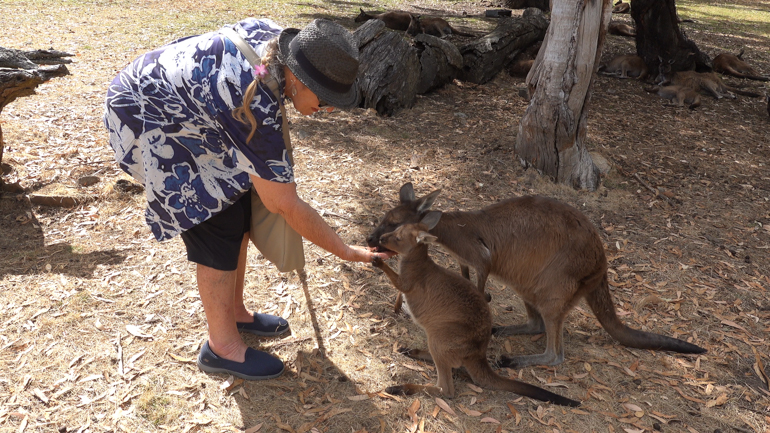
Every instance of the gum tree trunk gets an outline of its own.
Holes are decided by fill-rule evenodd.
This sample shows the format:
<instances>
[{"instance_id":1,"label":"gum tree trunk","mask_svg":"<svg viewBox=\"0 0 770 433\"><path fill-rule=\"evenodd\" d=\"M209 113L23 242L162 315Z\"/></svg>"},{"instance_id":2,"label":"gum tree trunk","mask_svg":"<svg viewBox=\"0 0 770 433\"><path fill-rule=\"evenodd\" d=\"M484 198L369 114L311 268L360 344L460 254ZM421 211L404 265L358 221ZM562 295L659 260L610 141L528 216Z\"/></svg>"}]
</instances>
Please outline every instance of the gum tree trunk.
<instances>
[{"instance_id":1,"label":"gum tree trunk","mask_svg":"<svg viewBox=\"0 0 770 433\"><path fill-rule=\"evenodd\" d=\"M611 0L554 0L550 25L542 46L527 79L530 103L519 125L515 148L522 165L534 168L557 181L580 189L595 190L599 184L599 173L586 148L587 111L590 100L593 74L599 61L608 23L611 17Z\"/></svg>"},{"instance_id":2,"label":"gum tree trunk","mask_svg":"<svg viewBox=\"0 0 770 433\"><path fill-rule=\"evenodd\" d=\"M650 70L657 73L661 58L666 62L671 62L672 71L681 71L694 69L700 72L707 72L712 70L712 63L710 58L699 50L696 44L685 36L678 25L679 19L676 11L675 0L634 0L631 9L631 15L635 23L637 54L642 57Z\"/></svg>"}]
</instances>

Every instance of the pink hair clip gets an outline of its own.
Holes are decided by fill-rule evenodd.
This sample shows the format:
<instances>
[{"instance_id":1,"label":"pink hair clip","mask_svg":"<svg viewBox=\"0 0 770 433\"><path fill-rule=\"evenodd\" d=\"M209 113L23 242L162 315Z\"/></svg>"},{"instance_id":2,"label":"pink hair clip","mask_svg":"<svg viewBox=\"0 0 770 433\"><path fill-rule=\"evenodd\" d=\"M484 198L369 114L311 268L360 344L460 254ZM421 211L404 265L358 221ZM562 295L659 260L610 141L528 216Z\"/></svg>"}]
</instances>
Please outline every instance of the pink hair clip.
<instances>
[{"instance_id":1,"label":"pink hair clip","mask_svg":"<svg viewBox=\"0 0 770 433\"><path fill-rule=\"evenodd\" d=\"M261 64L259 65L254 66L254 69L256 77L260 79L268 75L267 67Z\"/></svg>"}]
</instances>

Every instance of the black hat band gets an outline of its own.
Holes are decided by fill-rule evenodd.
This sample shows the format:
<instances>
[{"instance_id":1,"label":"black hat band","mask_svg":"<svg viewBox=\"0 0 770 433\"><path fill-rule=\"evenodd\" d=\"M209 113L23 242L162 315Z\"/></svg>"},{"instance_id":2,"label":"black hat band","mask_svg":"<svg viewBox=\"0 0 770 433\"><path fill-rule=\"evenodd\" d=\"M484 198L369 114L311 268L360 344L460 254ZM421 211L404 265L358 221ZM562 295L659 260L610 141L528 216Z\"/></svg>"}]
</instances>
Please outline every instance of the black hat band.
<instances>
[{"instance_id":1,"label":"black hat band","mask_svg":"<svg viewBox=\"0 0 770 433\"><path fill-rule=\"evenodd\" d=\"M340 93L345 93L349 91L352 86L352 83L348 84L338 82L328 77L315 67L305 55L297 42L297 38L294 38L289 44L292 52L294 53L298 64L308 75L308 76L319 84L328 89Z\"/></svg>"}]
</instances>

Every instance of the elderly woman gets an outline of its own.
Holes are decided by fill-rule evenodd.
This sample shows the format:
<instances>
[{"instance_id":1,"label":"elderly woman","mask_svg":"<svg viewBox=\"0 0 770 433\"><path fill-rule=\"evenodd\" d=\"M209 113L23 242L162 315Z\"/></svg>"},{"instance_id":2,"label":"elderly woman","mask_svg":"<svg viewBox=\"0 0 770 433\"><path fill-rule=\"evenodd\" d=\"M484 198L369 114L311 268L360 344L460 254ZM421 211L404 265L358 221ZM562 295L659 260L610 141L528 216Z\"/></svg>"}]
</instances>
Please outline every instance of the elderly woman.
<instances>
[{"instance_id":1,"label":"elderly woman","mask_svg":"<svg viewBox=\"0 0 770 433\"><path fill-rule=\"evenodd\" d=\"M328 20L315 20L303 29L282 29L269 20L245 19L232 27L261 60L254 68L224 30L181 39L137 58L112 81L107 95L105 121L119 166L146 187L146 220L158 242L181 234L189 260L197 264L197 283L208 326L208 338L199 355L198 366L206 372L223 372L251 380L278 377L284 370L283 362L270 354L246 346L238 331L265 336L279 335L289 330L287 321L275 316L251 312L243 303L245 265L251 218L250 188L254 187L268 211L281 215L302 237L344 260L366 262L388 255L345 244L315 210L297 196L293 168L283 134L282 98L289 98L299 113L307 115L334 107L351 108L360 100L354 83L358 68L358 49L349 31ZM280 91L274 93L267 84L272 81Z\"/></svg>"}]
</instances>

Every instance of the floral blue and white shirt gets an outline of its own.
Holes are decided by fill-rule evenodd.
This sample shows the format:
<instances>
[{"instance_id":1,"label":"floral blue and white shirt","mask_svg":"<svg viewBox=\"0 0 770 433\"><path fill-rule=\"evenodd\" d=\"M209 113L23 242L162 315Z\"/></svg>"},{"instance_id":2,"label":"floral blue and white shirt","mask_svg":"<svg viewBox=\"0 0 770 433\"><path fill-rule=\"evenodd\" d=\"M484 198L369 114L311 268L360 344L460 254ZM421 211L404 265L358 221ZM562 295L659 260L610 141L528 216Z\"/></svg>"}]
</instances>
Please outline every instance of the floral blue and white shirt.
<instances>
[{"instance_id":1,"label":"floral blue and white shirt","mask_svg":"<svg viewBox=\"0 0 770 433\"><path fill-rule=\"evenodd\" d=\"M293 168L288 158L282 132L282 118L278 101L267 86L261 84L249 107L261 125L250 142L246 141L251 127L233 118L231 111L242 104L244 92L255 76L254 70L232 42L216 31L206 34L184 38L143 55L134 61L112 81L107 94L104 122L109 132L109 142L122 169L145 186L148 205L145 213L147 222L157 240L169 239L219 213L240 198L251 186L249 174L272 181L285 183L294 182ZM282 29L270 20L249 18L232 26L262 57L268 41L278 36ZM284 85L282 77L279 84L281 91Z\"/></svg>"}]
</instances>

